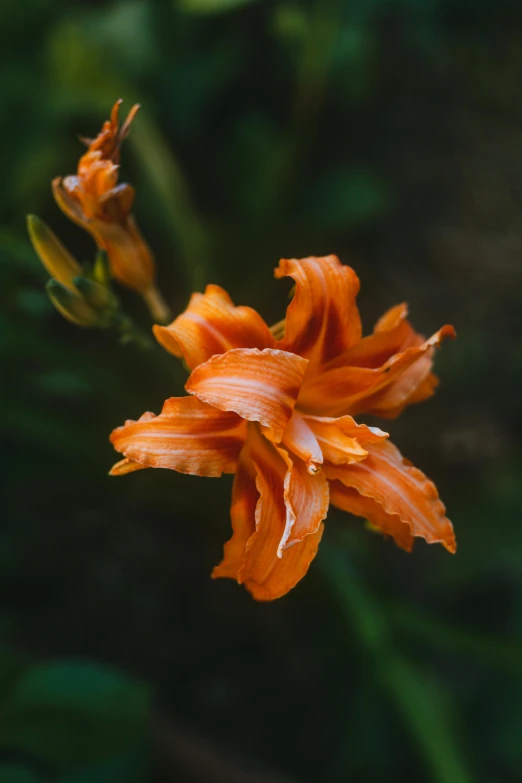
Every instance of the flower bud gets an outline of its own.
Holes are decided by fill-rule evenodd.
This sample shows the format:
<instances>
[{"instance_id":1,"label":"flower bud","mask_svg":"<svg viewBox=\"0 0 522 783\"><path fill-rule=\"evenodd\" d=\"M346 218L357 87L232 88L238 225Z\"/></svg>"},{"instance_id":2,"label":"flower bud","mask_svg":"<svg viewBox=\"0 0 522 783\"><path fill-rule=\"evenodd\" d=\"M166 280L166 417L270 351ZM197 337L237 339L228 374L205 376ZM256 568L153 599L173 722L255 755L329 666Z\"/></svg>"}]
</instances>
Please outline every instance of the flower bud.
<instances>
[{"instance_id":1,"label":"flower bud","mask_svg":"<svg viewBox=\"0 0 522 783\"><path fill-rule=\"evenodd\" d=\"M75 290L73 282L74 278L82 274L82 270L79 264L43 220L34 215L27 215L27 226L32 245L42 263L50 275L71 291Z\"/></svg>"},{"instance_id":2,"label":"flower bud","mask_svg":"<svg viewBox=\"0 0 522 783\"><path fill-rule=\"evenodd\" d=\"M134 105L123 125L119 125L118 112L121 101L117 101L112 109L111 116L95 139L83 139L88 146L87 152L80 158L76 174L64 177L56 177L52 182L53 194L58 205L67 216L90 233L100 250L106 251L111 275L119 282L142 295L155 321L166 324L170 319L170 312L157 288L155 263L150 249L141 234L132 213L135 190L130 184L118 182L121 143L128 133L132 121L140 106Z\"/></svg>"},{"instance_id":3,"label":"flower bud","mask_svg":"<svg viewBox=\"0 0 522 783\"><path fill-rule=\"evenodd\" d=\"M83 277L75 277L73 282L75 286L89 306L90 306L99 313L103 312L106 317L109 317L115 313L119 306L118 300L110 289L93 280Z\"/></svg>"},{"instance_id":4,"label":"flower bud","mask_svg":"<svg viewBox=\"0 0 522 783\"><path fill-rule=\"evenodd\" d=\"M111 279L110 268L107 252L104 250L98 250L95 261L92 275L94 280L106 287L108 287Z\"/></svg>"},{"instance_id":5,"label":"flower bud","mask_svg":"<svg viewBox=\"0 0 522 783\"><path fill-rule=\"evenodd\" d=\"M100 327L100 316L87 302L83 297L78 295L57 280L52 279L47 282L46 289L51 301L60 314L68 320L76 325L83 327Z\"/></svg>"}]
</instances>

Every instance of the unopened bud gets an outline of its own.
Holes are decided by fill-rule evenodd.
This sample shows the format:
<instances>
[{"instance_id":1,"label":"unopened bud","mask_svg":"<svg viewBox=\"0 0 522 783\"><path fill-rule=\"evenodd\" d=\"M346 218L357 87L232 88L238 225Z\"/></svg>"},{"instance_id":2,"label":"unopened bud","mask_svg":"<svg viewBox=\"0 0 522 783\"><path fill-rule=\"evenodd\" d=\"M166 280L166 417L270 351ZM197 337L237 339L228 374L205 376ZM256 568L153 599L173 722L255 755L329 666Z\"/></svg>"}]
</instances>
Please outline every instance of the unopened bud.
<instances>
[{"instance_id":1,"label":"unopened bud","mask_svg":"<svg viewBox=\"0 0 522 783\"><path fill-rule=\"evenodd\" d=\"M41 219L34 215L28 215L27 220L28 231L33 246L42 263L52 277L68 289L74 291L73 279L83 273L80 265L69 252L50 228Z\"/></svg>"},{"instance_id":2,"label":"unopened bud","mask_svg":"<svg viewBox=\"0 0 522 783\"><path fill-rule=\"evenodd\" d=\"M94 264L92 276L97 282L106 287L109 285L111 278L110 269L107 252L104 250L98 250Z\"/></svg>"},{"instance_id":3,"label":"unopened bud","mask_svg":"<svg viewBox=\"0 0 522 783\"><path fill-rule=\"evenodd\" d=\"M116 297L109 288L93 280L83 277L75 277L73 281L74 285L89 305L97 311L106 311L107 316L113 314L119 308L119 303Z\"/></svg>"},{"instance_id":4,"label":"unopened bud","mask_svg":"<svg viewBox=\"0 0 522 783\"><path fill-rule=\"evenodd\" d=\"M101 327L99 314L87 303L83 297L76 294L67 287L55 279L50 279L45 287L54 306L66 319L75 324L82 327Z\"/></svg>"}]
</instances>

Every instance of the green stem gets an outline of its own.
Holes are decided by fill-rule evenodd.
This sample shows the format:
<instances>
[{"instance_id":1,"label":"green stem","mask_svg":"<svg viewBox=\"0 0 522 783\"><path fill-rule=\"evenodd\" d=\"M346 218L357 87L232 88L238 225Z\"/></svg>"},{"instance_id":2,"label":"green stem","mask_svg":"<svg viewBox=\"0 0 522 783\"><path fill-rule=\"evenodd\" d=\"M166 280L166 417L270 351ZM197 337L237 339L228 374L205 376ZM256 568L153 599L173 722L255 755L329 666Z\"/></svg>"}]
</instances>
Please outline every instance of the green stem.
<instances>
[{"instance_id":1,"label":"green stem","mask_svg":"<svg viewBox=\"0 0 522 783\"><path fill-rule=\"evenodd\" d=\"M128 315L121 315L116 320L114 324L114 329L119 336L122 344L130 344L146 355L150 356L154 361L155 365L160 366L172 380L179 382L179 373L177 368L178 362L160 346L155 340L136 325Z\"/></svg>"},{"instance_id":2,"label":"green stem","mask_svg":"<svg viewBox=\"0 0 522 783\"><path fill-rule=\"evenodd\" d=\"M309 30L303 49L298 75L290 131L294 153L294 163L299 163L308 151L315 134L325 94L334 41L339 27L338 13L339 9L339 0L317 0L309 25Z\"/></svg>"},{"instance_id":3,"label":"green stem","mask_svg":"<svg viewBox=\"0 0 522 783\"><path fill-rule=\"evenodd\" d=\"M123 344L131 344L143 351L151 351L155 346L154 341L143 331L135 324L129 316L122 314L117 316L114 325L115 330Z\"/></svg>"},{"instance_id":4,"label":"green stem","mask_svg":"<svg viewBox=\"0 0 522 783\"><path fill-rule=\"evenodd\" d=\"M386 615L350 568L340 549L324 542L317 560L347 622L353 630L366 657L370 659L382 687L387 691L403 721L424 756L427 773L435 783L471 783L472 779L455 739L455 734L450 725L450 715L439 688L429 681L426 676L394 648Z\"/></svg>"},{"instance_id":5,"label":"green stem","mask_svg":"<svg viewBox=\"0 0 522 783\"><path fill-rule=\"evenodd\" d=\"M334 41L339 28L339 0L317 0L308 25L308 33L304 42L298 69L295 94L288 128L276 162L275 189L277 193L273 200L273 214L280 213L300 169L308 156L314 140L326 89Z\"/></svg>"},{"instance_id":6,"label":"green stem","mask_svg":"<svg viewBox=\"0 0 522 783\"><path fill-rule=\"evenodd\" d=\"M163 324L168 324L172 317L170 310L158 288L154 284L143 293L144 300L148 308L154 323Z\"/></svg>"},{"instance_id":7,"label":"green stem","mask_svg":"<svg viewBox=\"0 0 522 783\"><path fill-rule=\"evenodd\" d=\"M148 113L143 112L136 124L129 139L136 149L146 175L154 187L158 204L163 210L167 218L167 224L179 251L179 258L184 271L185 282L191 290L200 290L208 279L210 268L210 245L204 224L192 204L188 186L180 165L159 129Z\"/></svg>"}]
</instances>

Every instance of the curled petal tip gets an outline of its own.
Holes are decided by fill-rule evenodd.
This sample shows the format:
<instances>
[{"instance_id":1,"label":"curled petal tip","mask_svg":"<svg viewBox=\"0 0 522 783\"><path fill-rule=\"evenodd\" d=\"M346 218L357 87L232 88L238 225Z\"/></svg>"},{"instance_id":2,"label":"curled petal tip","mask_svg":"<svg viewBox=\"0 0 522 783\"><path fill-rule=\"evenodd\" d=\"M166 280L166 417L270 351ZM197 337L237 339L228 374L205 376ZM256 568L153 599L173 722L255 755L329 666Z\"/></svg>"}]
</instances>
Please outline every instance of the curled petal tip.
<instances>
[{"instance_id":1,"label":"curled petal tip","mask_svg":"<svg viewBox=\"0 0 522 783\"><path fill-rule=\"evenodd\" d=\"M309 359L313 366L318 367L341 355L361 338L361 323L355 300L359 289L359 280L353 269L340 263L335 255L321 257L310 257L299 259L282 259L275 273L276 278L290 277L294 280L296 291L287 309L285 335L277 346Z\"/></svg>"},{"instance_id":2,"label":"curled petal tip","mask_svg":"<svg viewBox=\"0 0 522 783\"><path fill-rule=\"evenodd\" d=\"M447 324L439 329L437 345L441 343L443 339L456 339L457 335L456 331L453 325Z\"/></svg>"},{"instance_id":3,"label":"curled petal tip","mask_svg":"<svg viewBox=\"0 0 522 783\"><path fill-rule=\"evenodd\" d=\"M374 435L378 438L382 438L386 439L389 438L389 433L386 432L377 427L373 426L368 426L368 430Z\"/></svg>"},{"instance_id":4,"label":"curled petal tip","mask_svg":"<svg viewBox=\"0 0 522 783\"><path fill-rule=\"evenodd\" d=\"M117 125L118 119L119 108L123 102L123 98L118 98L115 102L113 106L111 111L110 120L113 125Z\"/></svg>"},{"instance_id":5,"label":"curled petal tip","mask_svg":"<svg viewBox=\"0 0 522 783\"><path fill-rule=\"evenodd\" d=\"M427 349L431 347L440 347L441 343L446 339L455 339L457 335L454 327L449 324L445 324L435 333L427 340L421 348Z\"/></svg>"},{"instance_id":6,"label":"curled petal tip","mask_svg":"<svg viewBox=\"0 0 522 783\"><path fill-rule=\"evenodd\" d=\"M457 337L457 333L455 329L452 325L446 325L447 335L450 339L454 339Z\"/></svg>"},{"instance_id":7,"label":"curled petal tip","mask_svg":"<svg viewBox=\"0 0 522 783\"><path fill-rule=\"evenodd\" d=\"M455 537L452 530L449 535L447 540L441 541L442 545L448 552L452 554L456 554L457 549L457 545Z\"/></svg>"},{"instance_id":8,"label":"curled petal tip","mask_svg":"<svg viewBox=\"0 0 522 783\"><path fill-rule=\"evenodd\" d=\"M118 462L113 465L109 472L108 476L118 476L125 475L129 473L144 469L143 465L128 458L124 458Z\"/></svg>"}]
</instances>

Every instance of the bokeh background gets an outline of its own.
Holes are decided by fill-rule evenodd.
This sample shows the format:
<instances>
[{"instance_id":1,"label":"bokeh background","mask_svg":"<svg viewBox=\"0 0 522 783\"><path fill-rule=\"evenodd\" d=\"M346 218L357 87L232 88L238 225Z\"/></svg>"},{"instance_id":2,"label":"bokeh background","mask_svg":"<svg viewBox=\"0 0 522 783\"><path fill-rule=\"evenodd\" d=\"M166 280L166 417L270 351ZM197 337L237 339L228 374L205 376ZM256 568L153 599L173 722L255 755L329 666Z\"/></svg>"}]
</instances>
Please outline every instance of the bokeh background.
<instances>
[{"instance_id":1,"label":"bokeh background","mask_svg":"<svg viewBox=\"0 0 522 783\"><path fill-rule=\"evenodd\" d=\"M522 378L522 6L505 0L313 0L125 0L87 3L76 0L4 0L1 6L0 137L2 164L0 255L2 482L5 488L0 537L0 780L4 783L132 783L173 781L267 783L416 780L431 783L515 783L522 779L522 506L521 406ZM215 481L150 470L113 480L106 475L115 457L106 437L112 428L182 392L185 372L176 361L121 345L112 334L73 328L54 311L44 292L46 277L25 234L25 214L38 213L80 259L93 259L93 241L59 212L50 195L50 178L73 172L82 149L77 135L94 135L117 97L143 105L123 154L122 178L138 187L135 213L158 261L160 286L177 313L205 282L219 282L237 302L253 305L271 324L283 316L290 287L271 278L279 257L336 253L362 277L360 305L367 331L384 309L406 299L416 328L429 335L445 322L455 323L459 340L445 345L436 362L442 382L436 397L388 425L399 448L436 481L457 531L458 555L419 542L411 556L365 529L362 521L331 511L321 551L305 580L280 602L257 604L235 583L208 579L229 533L230 477ZM147 330L151 327L141 301L121 290L126 310Z\"/></svg>"}]
</instances>

